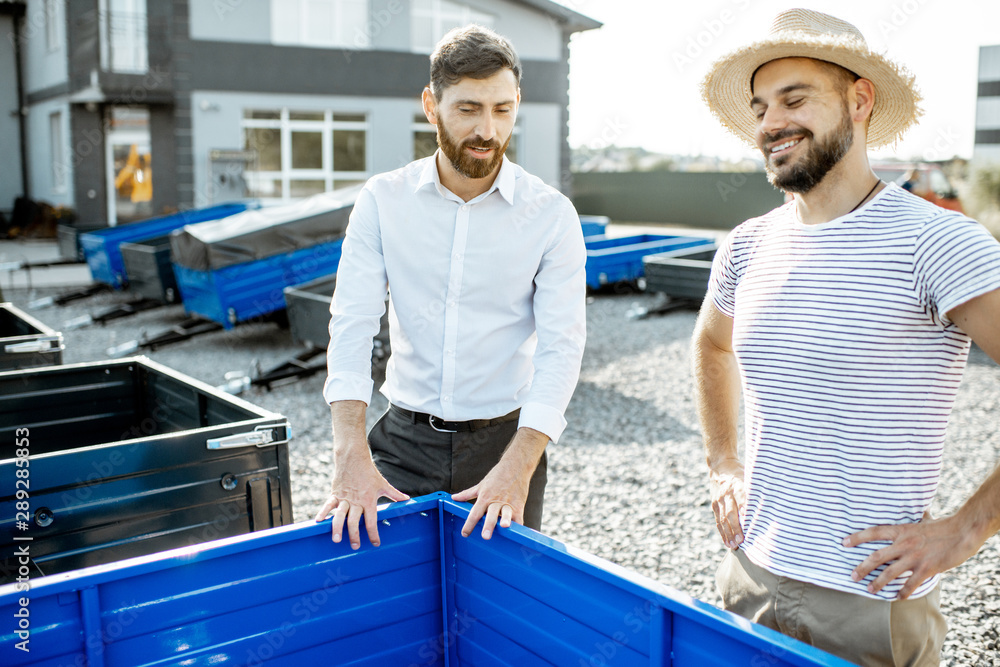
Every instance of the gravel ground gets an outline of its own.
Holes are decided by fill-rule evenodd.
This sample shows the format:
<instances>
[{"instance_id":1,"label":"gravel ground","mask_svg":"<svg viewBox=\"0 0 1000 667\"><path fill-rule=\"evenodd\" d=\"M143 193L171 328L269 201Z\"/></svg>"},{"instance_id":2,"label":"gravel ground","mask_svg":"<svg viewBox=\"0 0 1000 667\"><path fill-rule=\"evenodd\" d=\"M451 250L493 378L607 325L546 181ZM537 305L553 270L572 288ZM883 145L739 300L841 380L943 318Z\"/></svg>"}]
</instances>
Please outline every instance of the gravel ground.
<instances>
[{"instance_id":1,"label":"gravel ground","mask_svg":"<svg viewBox=\"0 0 1000 667\"><path fill-rule=\"evenodd\" d=\"M627 317L631 308L651 305L655 297L643 294L596 294L588 306L588 341L580 382L567 414L569 426L558 445L549 446L550 468L544 529L547 534L716 605L719 601L714 585L714 572L725 551L716 535L708 498L707 477L691 392L689 341L696 317L692 311L639 320ZM934 514L946 514L959 507L994 466L1000 453L1000 367L974 348L951 422L942 478ZM1000 665L1000 541L994 536L973 559L944 576L942 601L950 627L942 665ZM266 390L252 389L242 396L253 403L289 417L295 436L290 446L295 521L310 520L326 496L330 461L329 413L321 395L322 375ZM271 323L249 324L145 353L149 358L214 385L222 384L228 371L248 371L255 362L266 369L299 351L288 332ZM107 347L137 338L144 331L154 335L184 318L180 305L141 313L106 325L66 331L65 363L105 359ZM69 320L126 300L124 294L103 294L62 307L30 312L56 330ZM6 290L6 298L23 308L35 297L62 291L48 290ZM370 424L386 406L378 393L369 412Z\"/></svg>"}]
</instances>

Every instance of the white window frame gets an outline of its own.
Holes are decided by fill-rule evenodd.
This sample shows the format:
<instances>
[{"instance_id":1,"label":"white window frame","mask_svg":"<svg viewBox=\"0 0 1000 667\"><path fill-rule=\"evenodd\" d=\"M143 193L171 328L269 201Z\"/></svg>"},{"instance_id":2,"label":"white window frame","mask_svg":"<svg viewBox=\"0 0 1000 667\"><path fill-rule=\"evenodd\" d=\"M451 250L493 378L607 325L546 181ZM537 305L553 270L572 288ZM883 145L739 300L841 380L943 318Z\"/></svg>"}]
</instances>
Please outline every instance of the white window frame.
<instances>
[{"instance_id":1,"label":"white window frame","mask_svg":"<svg viewBox=\"0 0 1000 667\"><path fill-rule=\"evenodd\" d=\"M60 20L63 15L61 11L62 0L44 0L44 12L46 32L46 48L48 52L56 52L61 46L61 31L59 27Z\"/></svg>"},{"instance_id":2,"label":"white window frame","mask_svg":"<svg viewBox=\"0 0 1000 667\"><path fill-rule=\"evenodd\" d=\"M282 191L281 197L260 197L264 202L288 202L299 197L291 197L290 186L293 180L323 180L325 192L332 190L336 181L363 181L368 179L372 173L371 134L370 113L362 110L312 110L301 108L281 108L280 110L263 106L254 106L244 110L244 116L247 111L280 112L280 119L259 119L241 118L241 135L245 136L245 130L252 128L275 130L279 131L281 170L253 170L246 175L251 180L280 180ZM365 171L334 170L333 161L333 134L338 130L363 130L365 134ZM321 132L322 148L322 167L318 169L296 169L292 167L291 135L293 131ZM323 120L292 120L289 115L302 112L323 114ZM351 121L334 120L334 115L362 115L366 120Z\"/></svg>"},{"instance_id":3,"label":"white window frame","mask_svg":"<svg viewBox=\"0 0 1000 667\"><path fill-rule=\"evenodd\" d=\"M279 45L366 49L371 47L371 41L368 26L370 19L370 8L368 0L271 0L270 5L271 29L271 43ZM315 26L315 20L311 18L309 7L324 3L333 15L333 24L327 34L328 38L317 39L310 36L310 28ZM348 6L364 9L364 17L360 26L356 24L347 24L344 17ZM293 12L297 18L290 32L286 31L283 15Z\"/></svg>"},{"instance_id":4,"label":"white window frame","mask_svg":"<svg viewBox=\"0 0 1000 667\"><path fill-rule=\"evenodd\" d=\"M113 0L99 0L99 21L100 61L102 70L127 73L144 73L148 71L148 33L146 0L127 0L129 11L111 11L109 4ZM121 22L116 28L115 21L116 17Z\"/></svg>"},{"instance_id":5,"label":"white window frame","mask_svg":"<svg viewBox=\"0 0 1000 667\"><path fill-rule=\"evenodd\" d=\"M449 0L424 0L430 4L430 9L418 7L416 3L411 3L411 48L413 52L430 54L438 42L448 30L444 27L456 24L462 26L474 23L487 27L492 27L496 16L473 9L471 6ZM417 22L414 18L430 18L432 22L432 30L429 43L427 35L417 35Z\"/></svg>"},{"instance_id":6,"label":"white window frame","mask_svg":"<svg viewBox=\"0 0 1000 667\"><path fill-rule=\"evenodd\" d=\"M49 130L52 185L51 189L54 194L65 194L67 190L67 166L63 127L63 116L62 111L56 111L49 114Z\"/></svg>"}]
</instances>

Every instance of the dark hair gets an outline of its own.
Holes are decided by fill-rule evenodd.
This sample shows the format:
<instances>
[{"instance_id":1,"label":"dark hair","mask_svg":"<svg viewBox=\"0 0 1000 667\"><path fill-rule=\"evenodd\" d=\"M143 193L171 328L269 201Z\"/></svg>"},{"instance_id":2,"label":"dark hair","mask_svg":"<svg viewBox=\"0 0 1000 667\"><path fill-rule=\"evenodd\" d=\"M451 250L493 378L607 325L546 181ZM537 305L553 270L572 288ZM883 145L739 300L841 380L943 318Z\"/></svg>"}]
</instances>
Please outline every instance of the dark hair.
<instances>
[{"instance_id":1,"label":"dark hair","mask_svg":"<svg viewBox=\"0 0 1000 667\"><path fill-rule=\"evenodd\" d=\"M832 77L835 89L842 95L845 95L849 86L861 78L858 74L835 63L813 58L809 58L815 61L818 65ZM750 84L751 92L754 88L754 80L759 69L769 63L764 63L751 74Z\"/></svg>"},{"instance_id":2,"label":"dark hair","mask_svg":"<svg viewBox=\"0 0 1000 667\"><path fill-rule=\"evenodd\" d=\"M473 24L451 30L439 42L430 57L430 89L439 101L445 88L458 83L463 78L485 79L504 69L509 69L513 72L518 88L521 80L521 64L518 55L508 40L487 28Z\"/></svg>"}]
</instances>

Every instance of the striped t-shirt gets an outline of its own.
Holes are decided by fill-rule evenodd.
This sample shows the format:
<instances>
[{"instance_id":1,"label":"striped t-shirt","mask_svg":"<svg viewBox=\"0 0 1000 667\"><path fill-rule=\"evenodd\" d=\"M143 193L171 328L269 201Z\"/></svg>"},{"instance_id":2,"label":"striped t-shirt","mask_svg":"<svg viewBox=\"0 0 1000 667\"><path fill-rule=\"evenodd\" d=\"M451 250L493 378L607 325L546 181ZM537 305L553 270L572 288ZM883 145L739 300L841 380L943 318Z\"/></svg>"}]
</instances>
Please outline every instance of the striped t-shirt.
<instances>
[{"instance_id":1,"label":"striped t-shirt","mask_svg":"<svg viewBox=\"0 0 1000 667\"><path fill-rule=\"evenodd\" d=\"M975 221L935 206L891 184L862 209L821 225L800 224L792 202L737 227L717 254L709 289L717 309L734 319L733 343L739 364L745 407L747 494L743 547L751 561L774 573L834 589L893 600L905 580L897 579L872 596L864 587L882 571L882 567L857 584L850 579L852 569L886 542L843 548L843 537L873 525L919 522L934 497L939 477L945 433L970 346L970 338L947 319L946 312L976 296L1000 288L1000 245ZM918 587L913 597L924 595L938 583L936 576Z\"/></svg>"}]
</instances>

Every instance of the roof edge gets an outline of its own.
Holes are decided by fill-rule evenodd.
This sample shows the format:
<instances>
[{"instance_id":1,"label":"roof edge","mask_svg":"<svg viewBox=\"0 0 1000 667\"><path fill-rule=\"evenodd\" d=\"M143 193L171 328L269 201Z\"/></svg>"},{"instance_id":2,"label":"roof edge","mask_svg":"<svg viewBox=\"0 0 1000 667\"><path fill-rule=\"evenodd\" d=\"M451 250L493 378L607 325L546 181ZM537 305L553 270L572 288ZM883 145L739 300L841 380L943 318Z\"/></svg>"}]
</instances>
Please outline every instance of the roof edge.
<instances>
[{"instance_id":1,"label":"roof edge","mask_svg":"<svg viewBox=\"0 0 1000 667\"><path fill-rule=\"evenodd\" d=\"M552 0L515 0L521 4L535 8L555 18L562 23L565 30L572 33L601 28L603 23L578 12Z\"/></svg>"}]
</instances>

